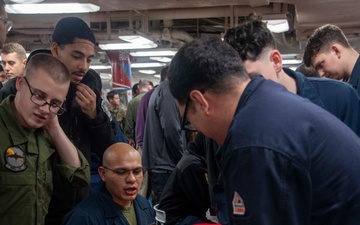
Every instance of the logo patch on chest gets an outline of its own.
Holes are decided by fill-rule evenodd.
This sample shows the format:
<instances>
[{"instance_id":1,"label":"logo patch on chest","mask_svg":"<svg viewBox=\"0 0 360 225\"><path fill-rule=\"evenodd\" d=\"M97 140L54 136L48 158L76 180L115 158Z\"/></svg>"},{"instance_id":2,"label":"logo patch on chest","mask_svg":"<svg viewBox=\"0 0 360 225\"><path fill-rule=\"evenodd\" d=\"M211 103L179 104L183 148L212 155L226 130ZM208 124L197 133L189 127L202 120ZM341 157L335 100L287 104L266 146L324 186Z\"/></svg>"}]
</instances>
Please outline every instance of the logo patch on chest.
<instances>
[{"instance_id":1,"label":"logo patch on chest","mask_svg":"<svg viewBox=\"0 0 360 225\"><path fill-rule=\"evenodd\" d=\"M26 169L28 167L25 165L26 159L25 154L23 150L18 147L14 146L8 148L5 153L5 157L6 163L5 167L9 170L15 172L20 172Z\"/></svg>"}]
</instances>

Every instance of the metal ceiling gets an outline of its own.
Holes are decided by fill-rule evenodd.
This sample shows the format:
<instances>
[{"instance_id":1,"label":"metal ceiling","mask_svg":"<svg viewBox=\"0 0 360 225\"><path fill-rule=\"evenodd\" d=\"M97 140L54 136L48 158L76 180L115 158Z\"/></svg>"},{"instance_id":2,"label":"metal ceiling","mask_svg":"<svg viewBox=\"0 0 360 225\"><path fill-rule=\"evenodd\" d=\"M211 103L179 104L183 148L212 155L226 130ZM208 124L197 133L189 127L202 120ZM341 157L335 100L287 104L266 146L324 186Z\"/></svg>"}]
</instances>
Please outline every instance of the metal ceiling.
<instances>
[{"instance_id":1,"label":"metal ceiling","mask_svg":"<svg viewBox=\"0 0 360 225\"><path fill-rule=\"evenodd\" d=\"M93 13L70 15L66 14L46 15L21 15L9 14L9 19L14 21L14 27L9 33L7 41L13 41L21 43L28 51L39 48L49 48L53 29L59 19L66 16L77 16L86 20L94 32L98 41L115 40L121 30L138 30L150 36L159 44L159 48L178 48L195 38L212 35L221 36L230 28L234 26L246 16L254 12L258 14L287 14L290 24L290 30L285 33L275 35L280 51L289 54L302 54L303 45L314 29L327 23L332 23L340 26L348 37L351 43L356 49L360 50L360 14L358 10L360 6L360 0L344 0L340 1L328 0L277 0L273 1L263 0L99 0L84 0L80 2L91 2L100 4L100 11ZM99 53L99 61L106 63L105 54ZM59 0L45 0L46 3L59 2ZM149 60L144 58L132 60L143 61ZM72 2L69 0L64 0L60 2ZM9 0L7 4L12 4Z\"/></svg>"}]
</instances>

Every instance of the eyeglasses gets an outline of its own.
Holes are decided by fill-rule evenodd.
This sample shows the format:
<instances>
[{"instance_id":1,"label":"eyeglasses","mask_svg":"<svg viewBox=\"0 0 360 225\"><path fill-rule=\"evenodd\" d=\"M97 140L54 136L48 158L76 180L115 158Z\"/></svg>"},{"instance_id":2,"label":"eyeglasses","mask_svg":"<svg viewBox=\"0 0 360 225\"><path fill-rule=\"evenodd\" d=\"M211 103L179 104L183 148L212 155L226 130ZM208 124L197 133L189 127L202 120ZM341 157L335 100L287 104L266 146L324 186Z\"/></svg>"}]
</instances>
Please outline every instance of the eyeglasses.
<instances>
[{"instance_id":1,"label":"eyeglasses","mask_svg":"<svg viewBox=\"0 0 360 225\"><path fill-rule=\"evenodd\" d=\"M66 109L60 106L55 103L48 103L44 98L44 97L39 94L34 93L32 90L32 88L29 83L26 77L24 77L25 80L29 88L30 93L31 95L30 99L34 104L38 106L42 106L49 105L49 111L54 114L58 115L62 115L66 110Z\"/></svg>"},{"instance_id":2,"label":"eyeglasses","mask_svg":"<svg viewBox=\"0 0 360 225\"><path fill-rule=\"evenodd\" d=\"M128 178L131 172L133 174L135 178L139 178L143 176L143 168L141 167L136 168L132 170L125 169L123 168L115 169L111 169L107 167L103 166L103 168L111 171L120 177L124 179Z\"/></svg>"},{"instance_id":3,"label":"eyeglasses","mask_svg":"<svg viewBox=\"0 0 360 225\"><path fill-rule=\"evenodd\" d=\"M12 29L13 23L13 22L7 19L0 17L0 20L4 22L7 32L8 32Z\"/></svg>"}]
</instances>

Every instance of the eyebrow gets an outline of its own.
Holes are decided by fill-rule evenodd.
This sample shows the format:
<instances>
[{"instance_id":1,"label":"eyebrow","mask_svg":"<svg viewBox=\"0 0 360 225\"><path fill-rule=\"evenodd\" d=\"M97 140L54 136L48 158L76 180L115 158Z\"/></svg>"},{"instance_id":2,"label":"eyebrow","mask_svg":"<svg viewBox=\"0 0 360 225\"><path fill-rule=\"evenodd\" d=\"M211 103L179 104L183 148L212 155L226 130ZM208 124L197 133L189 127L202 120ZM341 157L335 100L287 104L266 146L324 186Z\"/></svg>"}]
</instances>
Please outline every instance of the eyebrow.
<instances>
[{"instance_id":1,"label":"eyebrow","mask_svg":"<svg viewBox=\"0 0 360 225\"><path fill-rule=\"evenodd\" d=\"M85 57L85 54L79 50L73 50L73 54L74 53L84 56L82 57ZM93 55L91 55L87 58L94 58L94 53Z\"/></svg>"}]
</instances>

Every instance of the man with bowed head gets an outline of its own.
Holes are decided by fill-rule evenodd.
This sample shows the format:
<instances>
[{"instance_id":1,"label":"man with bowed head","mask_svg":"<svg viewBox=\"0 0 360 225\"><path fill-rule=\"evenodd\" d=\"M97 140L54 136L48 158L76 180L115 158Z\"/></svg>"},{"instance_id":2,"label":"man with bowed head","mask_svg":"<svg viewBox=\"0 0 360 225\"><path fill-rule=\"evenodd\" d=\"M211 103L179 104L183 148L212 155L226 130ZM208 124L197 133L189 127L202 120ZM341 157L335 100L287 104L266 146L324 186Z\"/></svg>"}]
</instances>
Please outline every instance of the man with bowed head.
<instances>
[{"instance_id":1,"label":"man with bowed head","mask_svg":"<svg viewBox=\"0 0 360 225\"><path fill-rule=\"evenodd\" d=\"M172 60L169 69L169 83L171 92L176 100L180 113L200 132L216 141L220 146L217 157L221 169L228 216L230 224L252 224L256 225L299 224L354 225L360 221L360 180L359 176L360 164L360 140L354 132L330 113L307 100L289 92L282 85L255 75L251 80L245 70L239 55L231 46L216 38L200 38L182 47Z\"/></svg>"},{"instance_id":2,"label":"man with bowed head","mask_svg":"<svg viewBox=\"0 0 360 225\"><path fill-rule=\"evenodd\" d=\"M139 189L143 178L143 173L140 153L131 146L125 143L117 143L110 146L104 153L102 165L97 169L104 184L100 191L90 196L82 202L66 216L63 225L101 225L106 224L125 225L129 224L148 225L154 223L154 217L153 210L145 198L138 194Z\"/></svg>"},{"instance_id":3,"label":"man with bowed head","mask_svg":"<svg viewBox=\"0 0 360 225\"><path fill-rule=\"evenodd\" d=\"M53 56L46 54L38 54L30 60L24 76L20 76L16 81L17 95L9 95L0 105L0 203L1 207L0 214L0 224L20 225L44 225L53 190L53 180L57 179L63 181L63 186L84 187L90 183L90 175L89 164L81 152L77 150L68 138L59 124L58 115L64 114L65 110L63 106L70 82L70 76L66 66Z\"/></svg>"}]
</instances>

